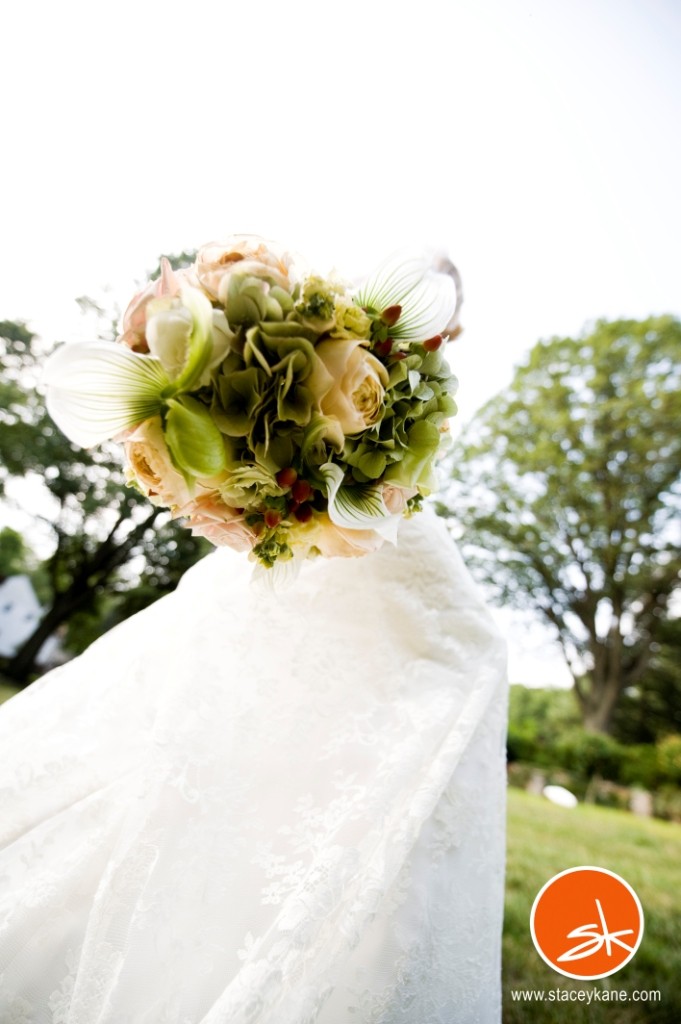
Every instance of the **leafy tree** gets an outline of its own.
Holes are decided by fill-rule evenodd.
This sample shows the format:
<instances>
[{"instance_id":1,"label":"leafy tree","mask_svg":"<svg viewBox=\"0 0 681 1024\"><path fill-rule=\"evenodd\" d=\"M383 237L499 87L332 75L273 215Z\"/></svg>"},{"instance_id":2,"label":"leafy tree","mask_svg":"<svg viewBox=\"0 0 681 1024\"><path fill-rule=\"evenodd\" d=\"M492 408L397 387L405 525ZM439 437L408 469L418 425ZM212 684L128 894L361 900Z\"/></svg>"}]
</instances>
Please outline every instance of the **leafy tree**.
<instances>
[{"instance_id":1,"label":"leafy tree","mask_svg":"<svg viewBox=\"0 0 681 1024\"><path fill-rule=\"evenodd\" d=\"M509 761L520 760L551 764L550 751L567 731L579 724L579 716L571 692L564 689L532 688L517 684L510 686L509 695L507 750Z\"/></svg>"},{"instance_id":2,"label":"leafy tree","mask_svg":"<svg viewBox=\"0 0 681 1024\"><path fill-rule=\"evenodd\" d=\"M681 734L681 618L669 618L661 623L657 640L652 646L650 662L639 683L624 692L614 714L613 721L613 734L623 742L640 744L654 742L671 733Z\"/></svg>"},{"instance_id":3,"label":"leafy tree","mask_svg":"<svg viewBox=\"0 0 681 1024\"><path fill-rule=\"evenodd\" d=\"M33 634L3 667L3 672L23 685L30 681L36 656L46 638L76 613L95 615L101 613L103 594L110 593L118 615L131 601L130 591L143 588L136 601L138 606L173 588L185 568L209 547L169 520L168 514L150 506L144 497L125 485L121 454L116 445L102 445L91 451L78 448L64 437L48 416L38 384L47 348L23 323L0 322L0 497L20 505L18 480L31 483L31 509L23 509L49 536L53 552L42 565L48 599L46 613Z\"/></svg>"},{"instance_id":4,"label":"leafy tree","mask_svg":"<svg viewBox=\"0 0 681 1024\"><path fill-rule=\"evenodd\" d=\"M31 555L22 535L10 527L5 527L0 530L0 582L9 576L26 572Z\"/></svg>"},{"instance_id":5,"label":"leafy tree","mask_svg":"<svg viewBox=\"0 0 681 1024\"><path fill-rule=\"evenodd\" d=\"M571 670L585 727L608 732L622 693L639 685L646 675L669 618L669 602L680 582L679 515L681 500L681 322L668 316L641 321L598 322L579 338L554 338L536 345L507 388L485 406L464 431L452 452L452 480L443 511L456 521L469 556L501 600L536 610L555 629Z\"/></svg>"},{"instance_id":6,"label":"leafy tree","mask_svg":"<svg viewBox=\"0 0 681 1024\"><path fill-rule=\"evenodd\" d=\"M23 535L8 526L0 530L0 583L5 578L12 575L23 574L27 575L30 579L38 600L42 602L49 600L50 592L49 583L43 566Z\"/></svg>"}]
</instances>

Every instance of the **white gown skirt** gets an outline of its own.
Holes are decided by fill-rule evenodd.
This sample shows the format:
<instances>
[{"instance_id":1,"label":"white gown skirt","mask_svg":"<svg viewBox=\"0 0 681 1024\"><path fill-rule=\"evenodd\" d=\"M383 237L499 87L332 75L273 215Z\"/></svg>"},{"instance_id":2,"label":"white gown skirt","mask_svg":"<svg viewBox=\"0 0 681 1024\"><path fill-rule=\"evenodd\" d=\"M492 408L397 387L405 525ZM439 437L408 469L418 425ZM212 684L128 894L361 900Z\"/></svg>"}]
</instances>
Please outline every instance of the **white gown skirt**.
<instances>
[{"instance_id":1,"label":"white gown skirt","mask_svg":"<svg viewBox=\"0 0 681 1024\"><path fill-rule=\"evenodd\" d=\"M248 582L253 568L243 556L221 548L187 572L177 591L110 631L77 659L45 676L0 708L0 1021L4 1024L470 1024L500 1020L500 963L504 854L506 680L504 646L442 522L428 510L401 525L400 542L363 558L307 562L293 586L279 593Z\"/></svg>"}]
</instances>

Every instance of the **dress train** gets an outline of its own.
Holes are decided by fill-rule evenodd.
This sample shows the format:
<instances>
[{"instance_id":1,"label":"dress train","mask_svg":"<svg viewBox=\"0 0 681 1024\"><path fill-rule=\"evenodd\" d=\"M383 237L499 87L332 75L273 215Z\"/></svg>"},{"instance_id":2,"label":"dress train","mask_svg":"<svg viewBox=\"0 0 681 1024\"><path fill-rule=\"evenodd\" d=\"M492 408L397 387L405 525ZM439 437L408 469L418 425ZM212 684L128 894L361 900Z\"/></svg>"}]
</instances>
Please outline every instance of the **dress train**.
<instances>
[{"instance_id":1,"label":"dress train","mask_svg":"<svg viewBox=\"0 0 681 1024\"><path fill-rule=\"evenodd\" d=\"M359 559L320 559L304 565L296 582L284 592L249 584L251 565L239 554L219 548L188 572L176 591L104 635L80 657L39 680L0 709L0 1020L5 1024L493 1024L500 1020L500 948L503 899L506 699L504 646L442 522L428 510L400 524L400 543Z\"/></svg>"}]
</instances>

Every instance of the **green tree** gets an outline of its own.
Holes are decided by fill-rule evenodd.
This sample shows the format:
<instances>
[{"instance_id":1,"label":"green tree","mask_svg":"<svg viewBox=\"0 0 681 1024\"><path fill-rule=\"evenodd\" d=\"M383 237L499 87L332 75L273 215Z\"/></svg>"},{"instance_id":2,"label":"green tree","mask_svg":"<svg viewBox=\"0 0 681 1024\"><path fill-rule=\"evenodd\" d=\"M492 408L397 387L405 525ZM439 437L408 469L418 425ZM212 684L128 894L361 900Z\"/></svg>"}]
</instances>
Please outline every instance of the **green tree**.
<instances>
[{"instance_id":1,"label":"green tree","mask_svg":"<svg viewBox=\"0 0 681 1024\"><path fill-rule=\"evenodd\" d=\"M624 692L615 712L613 720L613 733L620 741L628 743L653 743L670 733L681 733L681 618L676 617L662 622L656 642L652 646L650 662L639 683Z\"/></svg>"},{"instance_id":2,"label":"green tree","mask_svg":"<svg viewBox=\"0 0 681 1024\"><path fill-rule=\"evenodd\" d=\"M6 577L27 572L31 554L21 534L9 527L5 527L0 530L0 583Z\"/></svg>"},{"instance_id":3,"label":"green tree","mask_svg":"<svg viewBox=\"0 0 681 1024\"><path fill-rule=\"evenodd\" d=\"M452 451L452 481L443 511L455 520L469 556L501 600L538 611L555 630L571 670L584 724L588 729L609 732L622 693L641 684L669 618L669 602L680 582L679 519L681 496L681 322L668 316L641 321L598 322L579 338L554 338L536 345L507 388L485 406L463 432Z\"/></svg>"},{"instance_id":4,"label":"green tree","mask_svg":"<svg viewBox=\"0 0 681 1024\"><path fill-rule=\"evenodd\" d=\"M30 681L37 655L45 639L77 613L101 617L103 597L108 594L108 613L125 608L132 601L130 592L137 589L137 607L172 589L184 569L209 548L169 519L169 514L151 506L140 494L125 485L121 454L116 444L102 445L92 450L80 449L65 438L47 415L39 385L40 370L48 348L22 323L0 322L0 498L21 505L19 481L30 485L30 508L22 504L30 522L43 531L43 543L50 543L51 553L41 566L47 600L46 613L33 634L3 667L4 673L22 685Z\"/></svg>"}]
</instances>

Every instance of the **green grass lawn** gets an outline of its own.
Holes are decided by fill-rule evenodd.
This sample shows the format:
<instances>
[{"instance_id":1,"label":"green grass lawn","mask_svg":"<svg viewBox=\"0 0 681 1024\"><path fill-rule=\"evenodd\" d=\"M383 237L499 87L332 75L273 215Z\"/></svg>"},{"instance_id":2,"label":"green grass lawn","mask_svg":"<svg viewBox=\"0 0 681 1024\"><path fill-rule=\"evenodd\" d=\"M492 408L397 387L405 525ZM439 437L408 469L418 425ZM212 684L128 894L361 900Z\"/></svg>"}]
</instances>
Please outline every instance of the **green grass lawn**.
<instances>
[{"instance_id":1,"label":"green grass lawn","mask_svg":"<svg viewBox=\"0 0 681 1024\"><path fill-rule=\"evenodd\" d=\"M11 697L17 692L17 688L10 682L5 682L4 677L0 676L0 704Z\"/></svg>"},{"instance_id":2,"label":"green grass lawn","mask_svg":"<svg viewBox=\"0 0 681 1024\"><path fill-rule=\"evenodd\" d=\"M504 996L504 1024L565 1024L584 1021L590 1024L637 1024L644 1021L659 1024L681 1024L681 826L657 820L637 818L628 813L586 805L568 811L516 789L508 790L508 846L505 921L503 948ZM549 878L564 869L580 865L600 866L616 872L632 885L641 900L646 925L641 945L631 962L609 978L593 982L575 982L550 969L534 950L529 929L529 914L536 894ZM511 990L530 989L594 989L661 990L661 1000L655 1003L573 1002L538 1003L512 1000Z\"/></svg>"}]
</instances>

